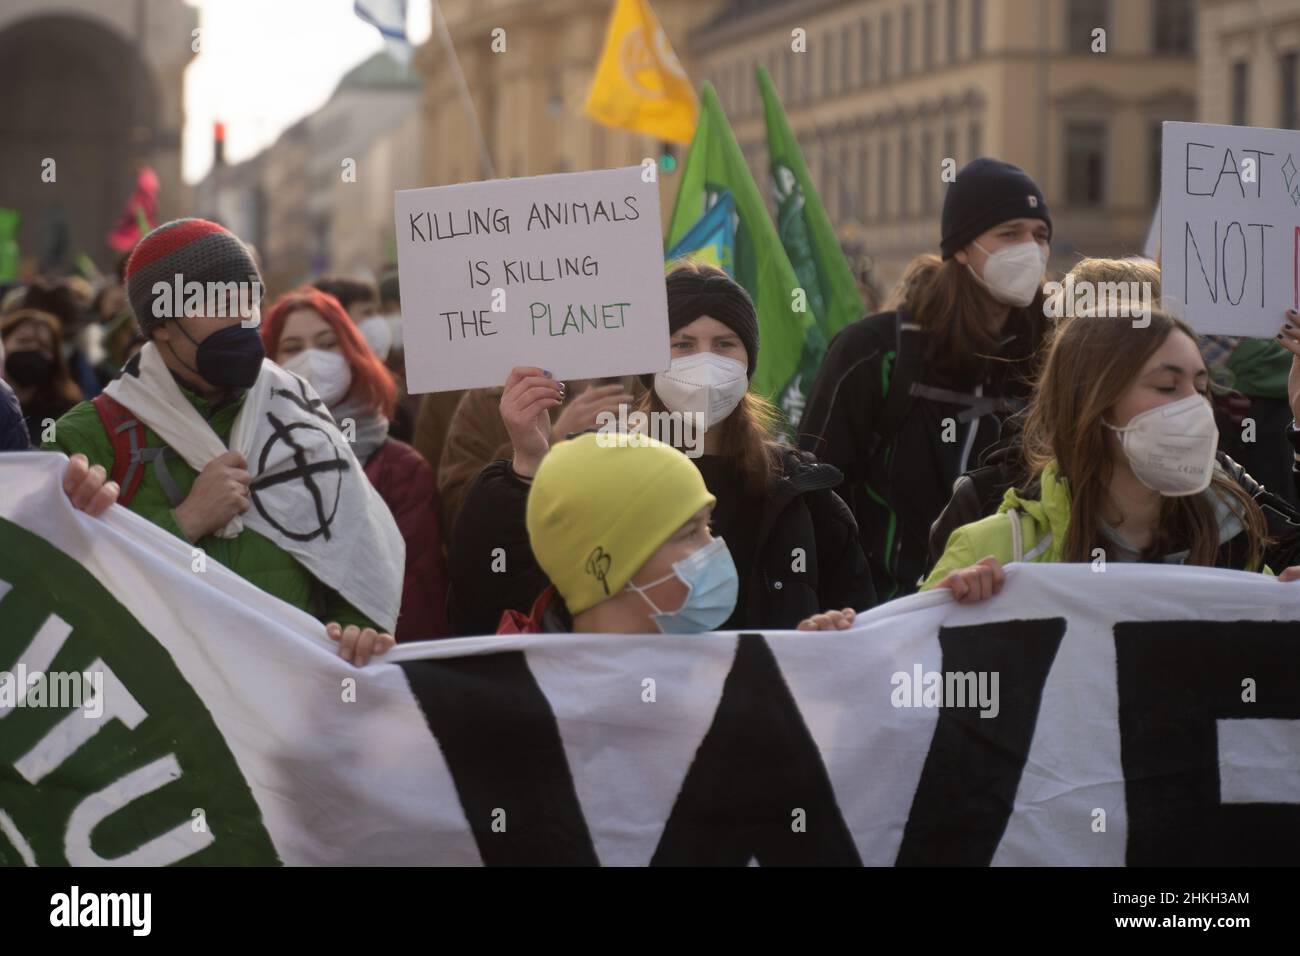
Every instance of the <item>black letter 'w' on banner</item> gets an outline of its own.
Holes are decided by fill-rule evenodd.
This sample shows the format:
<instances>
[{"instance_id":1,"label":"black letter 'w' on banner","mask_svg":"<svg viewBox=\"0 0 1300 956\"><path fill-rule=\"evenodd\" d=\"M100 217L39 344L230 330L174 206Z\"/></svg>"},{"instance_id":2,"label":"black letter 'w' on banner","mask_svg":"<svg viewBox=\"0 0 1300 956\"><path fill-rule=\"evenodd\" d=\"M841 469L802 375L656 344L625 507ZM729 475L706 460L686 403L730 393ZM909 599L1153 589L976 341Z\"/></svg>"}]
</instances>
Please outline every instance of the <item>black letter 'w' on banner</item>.
<instances>
[{"instance_id":1,"label":"black letter 'w' on banner","mask_svg":"<svg viewBox=\"0 0 1300 956\"><path fill-rule=\"evenodd\" d=\"M996 717L982 718L979 706L942 708L913 801L896 865L989 865L1006 829L1036 724L1044 685L1067 627L1064 617L941 628L942 672L999 672L999 711Z\"/></svg>"},{"instance_id":2,"label":"black letter 'w' on banner","mask_svg":"<svg viewBox=\"0 0 1300 956\"><path fill-rule=\"evenodd\" d=\"M1177 866L1295 865L1300 858L1300 791L1291 795L1291 802L1223 802L1221 797L1219 720L1300 721L1300 649L1295 622L1177 620L1117 624L1114 629L1119 691L1119 725L1128 819L1127 864ZM1261 781L1294 767L1295 753L1235 755L1241 762L1259 761L1257 776ZM1244 679L1256 681L1256 701L1242 701Z\"/></svg>"},{"instance_id":3,"label":"black letter 'w' on banner","mask_svg":"<svg viewBox=\"0 0 1300 956\"><path fill-rule=\"evenodd\" d=\"M862 865L852 837L842 817L818 749L805 724L768 645L760 635L742 633L712 723L698 749L651 861L652 865L745 865L755 858L762 865ZM795 810L804 810L803 825L796 828Z\"/></svg>"},{"instance_id":4,"label":"black letter 'w' on banner","mask_svg":"<svg viewBox=\"0 0 1300 956\"><path fill-rule=\"evenodd\" d=\"M520 651L477 656L413 661L400 664L445 758L485 865L599 865L595 850L583 816L554 714ZM505 810L505 831L493 832L493 813L498 808Z\"/></svg>"}]
</instances>

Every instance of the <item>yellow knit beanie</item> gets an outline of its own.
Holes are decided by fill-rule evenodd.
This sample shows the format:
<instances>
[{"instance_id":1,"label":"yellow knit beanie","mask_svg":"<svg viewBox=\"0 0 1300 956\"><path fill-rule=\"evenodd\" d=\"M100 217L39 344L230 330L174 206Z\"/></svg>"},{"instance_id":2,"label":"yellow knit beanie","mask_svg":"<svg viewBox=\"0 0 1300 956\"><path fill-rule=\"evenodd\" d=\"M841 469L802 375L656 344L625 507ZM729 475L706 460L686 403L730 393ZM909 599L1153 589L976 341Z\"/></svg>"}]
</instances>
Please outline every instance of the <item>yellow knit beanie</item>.
<instances>
[{"instance_id":1,"label":"yellow knit beanie","mask_svg":"<svg viewBox=\"0 0 1300 956\"><path fill-rule=\"evenodd\" d=\"M533 554L574 615L618 593L646 562L700 508L715 503L695 465L677 449L639 434L586 433L553 446L537 471L527 501L526 522Z\"/></svg>"}]
</instances>

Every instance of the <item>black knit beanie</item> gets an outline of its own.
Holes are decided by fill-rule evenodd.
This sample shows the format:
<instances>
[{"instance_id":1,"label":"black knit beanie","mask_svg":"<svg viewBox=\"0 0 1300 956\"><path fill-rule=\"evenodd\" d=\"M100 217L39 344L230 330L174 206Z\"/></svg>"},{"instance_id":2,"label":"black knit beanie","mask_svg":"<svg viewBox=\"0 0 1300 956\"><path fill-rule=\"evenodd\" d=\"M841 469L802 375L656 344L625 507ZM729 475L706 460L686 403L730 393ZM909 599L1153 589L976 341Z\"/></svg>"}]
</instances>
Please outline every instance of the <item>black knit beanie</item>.
<instances>
[{"instance_id":1,"label":"black knit beanie","mask_svg":"<svg viewBox=\"0 0 1300 956\"><path fill-rule=\"evenodd\" d=\"M1004 222L1020 218L1037 218L1048 224L1050 241L1052 222L1042 191L1025 171L1010 163L983 157L972 161L959 171L955 181L948 186L942 211L941 226L942 235L941 246L942 258L946 260L986 231Z\"/></svg>"},{"instance_id":2,"label":"black knit beanie","mask_svg":"<svg viewBox=\"0 0 1300 956\"><path fill-rule=\"evenodd\" d=\"M724 324L738 336L746 350L748 361L747 376L751 378L756 368L759 346L758 322L755 307L747 291L723 271L705 266L694 266L672 270L666 280L670 336L702 316L709 316ZM643 381L650 386L653 376L642 376Z\"/></svg>"}]
</instances>

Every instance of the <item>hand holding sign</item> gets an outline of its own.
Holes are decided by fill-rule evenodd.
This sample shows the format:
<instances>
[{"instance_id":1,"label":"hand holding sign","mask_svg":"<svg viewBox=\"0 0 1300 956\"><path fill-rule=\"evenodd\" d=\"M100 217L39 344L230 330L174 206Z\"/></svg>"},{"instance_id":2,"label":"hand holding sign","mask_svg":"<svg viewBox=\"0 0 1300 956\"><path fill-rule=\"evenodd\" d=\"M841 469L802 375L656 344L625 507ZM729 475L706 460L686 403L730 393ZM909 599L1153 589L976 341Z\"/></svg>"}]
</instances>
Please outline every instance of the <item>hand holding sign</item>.
<instances>
[{"instance_id":1,"label":"hand holding sign","mask_svg":"<svg viewBox=\"0 0 1300 956\"><path fill-rule=\"evenodd\" d=\"M510 437L514 453L512 467L521 477L531 477L549 449L551 432L550 409L562 403L565 393L565 385L554 380L547 371L533 367L515 367L507 379L499 406L502 419Z\"/></svg>"},{"instance_id":2,"label":"hand holding sign","mask_svg":"<svg viewBox=\"0 0 1300 956\"><path fill-rule=\"evenodd\" d=\"M635 398L624 390L621 384L598 385L592 384L573 395L556 420L553 430L554 441L562 440L571 434L598 427L600 414L607 413L617 416L619 405L630 405Z\"/></svg>"}]
</instances>

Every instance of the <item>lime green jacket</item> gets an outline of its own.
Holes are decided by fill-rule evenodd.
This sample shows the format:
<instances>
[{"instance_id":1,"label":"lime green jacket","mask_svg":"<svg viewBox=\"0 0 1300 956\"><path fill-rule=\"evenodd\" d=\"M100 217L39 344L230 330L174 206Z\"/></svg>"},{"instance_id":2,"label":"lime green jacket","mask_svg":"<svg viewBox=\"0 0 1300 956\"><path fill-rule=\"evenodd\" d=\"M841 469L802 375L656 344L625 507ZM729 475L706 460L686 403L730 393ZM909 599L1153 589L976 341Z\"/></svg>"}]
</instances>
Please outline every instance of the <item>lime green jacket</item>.
<instances>
[{"instance_id":1,"label":"lime green jacket","mask_svg":"<svg viewBox=\"0 0 1300 956\"><path fill-rule=\"evenodd\" d=\"M1071 498L1067 483L1059 475L1054 461L1044 469L1040 477L1040 498L1026 498L1015 488L1008 489L996 514L957 528L951 535L939 561L921 586L921 591L933 588L951 572L968 567L991 555L1004 565L1013 562L1063 562L1063 548L1070 520ZM1239 532L1242 525L1224 504L1219 507L1221 542ZM1266 566L1262 571L1272 574Z\"/></svg>"},{"instance_id":2,"label":"lime green jacket","mask_svg":"<svg viewBox=\"0 0 1300 956\"><path fill-rule=\"evenodd\" d=\"M233 539L209 535L192 544L208 556L258 587L325 622L377 627L335 592L321 584L292 555L261 534L247 528ZM86 400L73 408L55 422L54 439L43 444L43 449L85 454L91 464L99 464L111 475L114 462L113 446L92 403ZM187 542L153 466L145 465L142 478L128 508ZM212 413L208 402L182 385L181 392L227 445L234 420L243 403L243 396ZM167 458L163 463L180 494L188 496L198 473L179 456ZM164 444L157 434L145 428L146 448L160 448Z\"/></svg>"}]
</instances>

